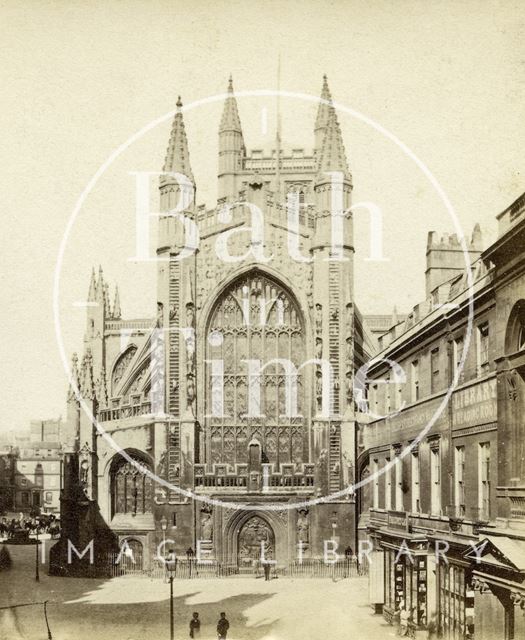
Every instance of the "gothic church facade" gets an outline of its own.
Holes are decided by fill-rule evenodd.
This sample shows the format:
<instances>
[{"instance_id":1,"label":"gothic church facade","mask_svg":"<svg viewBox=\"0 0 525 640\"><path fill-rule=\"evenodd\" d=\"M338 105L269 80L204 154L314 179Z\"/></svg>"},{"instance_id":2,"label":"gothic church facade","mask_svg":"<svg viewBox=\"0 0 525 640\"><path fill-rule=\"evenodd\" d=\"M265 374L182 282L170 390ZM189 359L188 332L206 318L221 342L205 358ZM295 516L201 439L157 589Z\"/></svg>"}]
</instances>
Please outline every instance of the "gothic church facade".
<instances>
[{"instance_id":1,"label":"gothic church facade","mask_svg":"<svg viewBox=\"0 0 525 640\"><path fill-rule=\"evenodd\" d=\"M204 541L207 558L238 567L249 566L260 553L261 540L268 556L281 565L295 560L299 544L305 557L322 557L326 540L334 540L340 552L356 546L354 493L344 490L355 481L355 410L352 394L354 371L363 359L362 319L354 303L352 218L350 214L352 183L339 124L325 77L313 133L314 153L274 151L271 157L246 150L236 97L230 80L219 128L218 203L211 211L195 204L195 183L179 98L160 183L160 208L156 318L123 320L117 290L112 304L102 269L91 277L83 357L72 361L74 383L68 395L67 440L62 505L63 536L53 553L54 571L77 571L63 566L68 539L80 550L94 538L96 562L104 563L104 553L125 539L145 569L151 564L161 541L167 538L178 555ZM199 228L198 250L185 252L184 225L169 212L183 201L183 215ZM342 217L343 235L334 260L330 218L335 201ZM255 208L262 213L262 240L259 248L251 244ZM298 210L296 229L289 232L286 201ZM243 258L227 261L220 257L219 245L230 255ZM330 361L330 374L325 378L321 361ZM85 409L86 404L101 427L98 431ZM330 410L324 410L326 379ZM294 410L288 411L292 380ZM296 254L289 249L292 235ZM164 480L158 483L148 472Z\"/></svg>"}]
</instances>

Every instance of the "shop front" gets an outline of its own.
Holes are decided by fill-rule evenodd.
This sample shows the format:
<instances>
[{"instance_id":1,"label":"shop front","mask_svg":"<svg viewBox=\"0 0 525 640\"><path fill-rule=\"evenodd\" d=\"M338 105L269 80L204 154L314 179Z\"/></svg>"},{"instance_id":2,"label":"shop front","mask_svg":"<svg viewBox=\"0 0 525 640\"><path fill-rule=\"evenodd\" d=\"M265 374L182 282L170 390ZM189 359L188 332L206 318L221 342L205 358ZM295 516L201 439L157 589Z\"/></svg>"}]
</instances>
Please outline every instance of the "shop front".
<instances>
[{"instance_id":1,"label":"shop front","mask_svg":"<svg viewBox=\"0 0 525 640\"><path fill-rule=\"evenodd\" d=\"M428 543L425 535L411 532L408 514L400 512L390 512L388 516L387 527L378 531L378 540L384 556L384 594L383 617L391 624L397 624L403 610L408 613L408 621L409 633L410 637L425 637L428 623L428 605L429 601L428 586Z\"/></svg>"}]
</instances>

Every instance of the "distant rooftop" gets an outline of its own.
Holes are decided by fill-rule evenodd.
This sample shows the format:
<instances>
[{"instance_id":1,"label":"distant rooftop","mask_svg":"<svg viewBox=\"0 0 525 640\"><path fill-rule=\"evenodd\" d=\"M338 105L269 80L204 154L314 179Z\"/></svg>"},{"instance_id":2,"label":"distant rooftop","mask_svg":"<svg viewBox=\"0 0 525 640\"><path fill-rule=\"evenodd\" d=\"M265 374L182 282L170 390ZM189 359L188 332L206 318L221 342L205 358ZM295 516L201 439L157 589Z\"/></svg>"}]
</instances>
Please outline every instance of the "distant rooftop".
<instances>
[{"instance_id":1,"label":"distant rooftop","mask_svg":"<svg viewBox=\"0 0 525 640\"><path fill-rule=\"evenodd\" d=\"M509 206L497 215L498 223L498 235L501 236L512 226L517 223L517 221L525 218L525 191Z\"/></svg>"}]
</instances>

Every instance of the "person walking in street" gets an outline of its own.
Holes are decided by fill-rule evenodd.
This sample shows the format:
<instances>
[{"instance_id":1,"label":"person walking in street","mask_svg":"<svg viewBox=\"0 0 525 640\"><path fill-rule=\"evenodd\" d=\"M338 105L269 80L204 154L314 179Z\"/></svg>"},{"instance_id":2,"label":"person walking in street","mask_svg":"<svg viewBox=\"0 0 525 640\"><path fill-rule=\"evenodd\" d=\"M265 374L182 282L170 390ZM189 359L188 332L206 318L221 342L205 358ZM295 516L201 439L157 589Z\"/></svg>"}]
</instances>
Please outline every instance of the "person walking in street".
<instances>
[{"instance_id":1,"label":"person walking in street","mask_svg":"<svg viewBox=\"0 0 525 640\"><path fill-rule=\"evenodd\" d=\"M200 638L200 628L201 624L198 612L193 612L192 617L189 624L189 638Z\"/></svg>"},{"instance_id":2,"label":"person walking in street","mask_svg":"<svg viewBox=\"0 0 525 640\"><path fill-rule=\"evenodd\" d=\"M229 627L229 621L227 620L225 612L220 612L220 618L217 624L217 628L218 640L226 640Z\"/></svg>"},{"instance_id":3,"label":"person walking in street","mask_svg":"<svg viewBox=\"0 0 525 640\"><path fill-rule=\"evenodd\" d=\"M400 636L407 636L408 632L408 623L410 615L407 609L403 606L400 611L400 621L399 632L398 632Z\"/></svg>"},{"instance_id":4,"label":"person walking in street","mask_svg":"<svg viewBox=\"0 0 525 640\"><path fill-rule=\"evenodd\" d=\"M270 579L270 574L271 568L270 563L266 562L264 564L264 571L265 581L269 581Z\"/></svg>"}]
</instances>

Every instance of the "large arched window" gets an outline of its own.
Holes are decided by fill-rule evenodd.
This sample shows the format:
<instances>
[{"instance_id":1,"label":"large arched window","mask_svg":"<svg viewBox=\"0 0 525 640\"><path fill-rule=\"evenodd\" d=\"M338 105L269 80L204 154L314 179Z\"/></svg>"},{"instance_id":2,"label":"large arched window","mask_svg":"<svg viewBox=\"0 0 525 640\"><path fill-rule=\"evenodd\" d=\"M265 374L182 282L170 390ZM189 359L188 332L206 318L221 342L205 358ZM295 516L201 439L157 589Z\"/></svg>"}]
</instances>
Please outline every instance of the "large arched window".
<instances>
[{"instance_id":1,"label":"large arched window","mask_svg":"<svg viewBox=\"0 0 525 640\"><path fill-rule=\"evenodd\" d=\"M506 354L512 354L525 349L525 299L522 299L516 302L510 314L505 336L505 350Z\"/></svg>"},{"instance_id":2,"label":"large arched window","mask_svg":"<svg viewBox=\"0 0 525 640\"><path fill-rule=\"evenodd\" d=\"M113 395L115 395L118 386L125 372L136 353L137 349L136 345L131 345L119 358L116 363L114 367L112 372L111 383L111 387Z\"/></svg>"},{"instance_id":3,"label":"large arched window","mask_svg":"<svg viewBox=\"0 0 525 640\"><path fill-rule=\"evenodd\" d=\"M132 454L128 456L137 463L138 467L119 454L117 454L112 462L110 471L111 481L111 498L112 516L120 513L134 515L152 512L153 484L152 478L145 473L145 469L152 471L151 466L144 458L137 454Z\"/></svg>"},{"instance_id":4,"label":"large arched window","mask_svg":"<svg viewBox=\"0 0 525 640\"><path fill-rule=\"evenodd\" d=\"M293 370L278 363L269 364L260 374L249 379L249 361L259 361L261 367L275 359L287 360L297 368L306 361L304 323L297 301L287 290L269 277L255 271L236 281L225 290L212 311L208 326L206 388L206 458L208 463L248 463L248 444L255 440L261 444L263 461L279 464L293 462L298 463L307 461L308 449L305 426L304 369L300 371L295 383L297 405L297 412L286 402L294 395ZM213 372L211 360L223 361L224 373L222 399L217 389L217 374ZM218 406L222 401L222 417Z\"/></svg>"}]
</instances>

